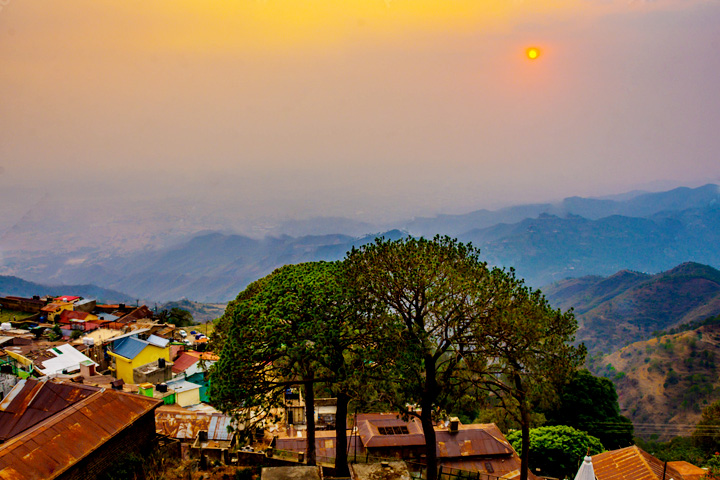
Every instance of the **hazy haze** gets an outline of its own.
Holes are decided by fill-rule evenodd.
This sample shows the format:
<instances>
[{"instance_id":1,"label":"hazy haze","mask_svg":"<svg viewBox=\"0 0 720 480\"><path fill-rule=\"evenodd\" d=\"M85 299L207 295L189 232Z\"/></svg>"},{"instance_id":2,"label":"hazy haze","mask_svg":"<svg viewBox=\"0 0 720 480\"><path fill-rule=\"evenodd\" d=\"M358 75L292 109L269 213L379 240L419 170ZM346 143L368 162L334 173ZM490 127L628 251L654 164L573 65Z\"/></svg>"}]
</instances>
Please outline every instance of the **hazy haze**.
<instances>
[{"instance_id":1,"label":"hazy haze","mask_svg":"<svg viewBox=\"0 0 720 480\"><path fill-rule=\"evenodd\" d=\"M374 222L445 212L455 213L524 202L556 200L571 195L607 195L645 186L697 185L720 180L720 96L717 91L720 74L720 2L683 0L634 1L350 0L123 1L91 0L9 0L0 9L0 231L6 233L25 216L53 210L56 222L72 222L78 212L90 212L99 236L106 224L137 219L182 233L205 227L262 232L267 222L322 215L337 215ZM542 49L537 61L525 59L524 50L531 45ZM40 215L35 236L49 229ZM139 221L137 235L153 235Z\"/></svg>"}]
</instances>

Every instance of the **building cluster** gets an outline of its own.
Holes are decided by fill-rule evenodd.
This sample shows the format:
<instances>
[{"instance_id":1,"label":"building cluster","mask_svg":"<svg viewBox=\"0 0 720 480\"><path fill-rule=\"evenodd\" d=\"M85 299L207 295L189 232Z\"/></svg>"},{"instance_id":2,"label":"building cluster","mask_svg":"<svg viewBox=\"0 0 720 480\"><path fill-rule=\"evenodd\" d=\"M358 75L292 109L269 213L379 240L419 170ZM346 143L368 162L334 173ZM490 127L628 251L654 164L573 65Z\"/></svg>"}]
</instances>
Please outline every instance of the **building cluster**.
<instances>
[{"instance_id":1,"label":"building cluster","mask_svg":"<svg viewBox=\"0 0 720 480\"><path fill-rule=\"evenodd\" d=\"M218 358L206 349L207 336L193 330L187 332L171 324L161 323L151 309L143 305L106 305L74 296L40 298L0 297L0 310L5 313L0 329L0 479L98 478L137 446L139 452L148 451L146 447L159 439L177 443L179 455L203 452L225 457L235 437L229 433L230 418L207 405L207 370ZM189 417L193 418L192 426L173 430L172 426Z\"/></svg>"},{"instance_id":2,"label":"building cluster","mask_svg":"<svg viewBox=\"0 0 720 480\"><path fill-rule=\"evenodd\" d=\"M236 435L245 425L207 404L208 369L219 357L207 350L204 335L161 322L147 306L106 305L72 296L50 298L0 297L1 311L19 312L13 320L0 324L0 479L94 479L111 473L124 455L143 454L161 446L179 458L196 458L200 464L264 465L262 478L323 478L323 467L303 466L307 452L306 409L300 389L287 388L283 406L275 411L274 420L239 442ZM393 413L356 414L348 418L347 443L339 445L335 433L337 405L334 398L314 399L315 450L318 463L330 468L339 449L344 449L350 462L352 479L414 479L422 471L426 449L424 431L418 420ZM436 454L442 478L520 479L520 457L495 424L462 424L457 418L435 425ZM684 462L663 463L635 446L586 458L576 478L592 480L698 480L707 472ZM540 472L529 472L530 480L540 479Z\"/></svg>"}]
</instances>

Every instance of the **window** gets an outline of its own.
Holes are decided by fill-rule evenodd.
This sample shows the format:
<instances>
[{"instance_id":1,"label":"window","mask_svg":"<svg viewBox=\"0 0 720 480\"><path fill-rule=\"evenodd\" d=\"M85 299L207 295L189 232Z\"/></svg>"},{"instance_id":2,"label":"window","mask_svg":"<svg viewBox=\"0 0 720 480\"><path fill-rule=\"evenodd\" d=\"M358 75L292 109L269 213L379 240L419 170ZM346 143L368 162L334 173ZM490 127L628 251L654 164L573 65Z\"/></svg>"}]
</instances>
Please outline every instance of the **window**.
<instances>
[{"instance_id":1,"label":"window","mask_svg":"<svg viewBox=\"0 0 720 480\"><path fill-rule=\"evenodd\" d=\"M409 434L409 429L405 426L394 426L389 427L378 427L378 430L381 435L405 435Z\"/></svg>"}]
</instances>

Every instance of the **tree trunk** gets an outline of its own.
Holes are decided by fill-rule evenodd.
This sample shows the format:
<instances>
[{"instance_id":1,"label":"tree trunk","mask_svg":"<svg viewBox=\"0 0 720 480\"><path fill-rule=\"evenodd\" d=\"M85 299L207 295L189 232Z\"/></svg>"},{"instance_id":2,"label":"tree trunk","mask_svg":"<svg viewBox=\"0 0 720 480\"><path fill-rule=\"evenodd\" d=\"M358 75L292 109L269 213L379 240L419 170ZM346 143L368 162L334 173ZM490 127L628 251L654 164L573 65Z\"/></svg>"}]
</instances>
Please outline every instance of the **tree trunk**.
<instances>
[{"instance_id":1,"label":"tree trunk","mask_svg":"<svg viewBox=\"0 0 720 480\"><path fill-rule=\"evenodd\" d=\"M315 423L314 414L314 384L312 376L309 376L304 379L305 395L306 425L307 450L306 454L308 466L316 465Z\"/></svg>"},{"instance_id":2,"label":"tree trunk","mask_svg":"<svg viewBox=\"0 0 720 480\"><path fill-rule=\"evenodd\" d=\"M518 397L521 420L521 459L520 480L528 480L529 460L529 454L530 440L529 436L530 422L530 413L523 390L522 381L520 375L515 374L515 385Z\"/></svg>"},{"instance_id":3,"label":"tree trunk","mask_svg":"<svg viewBox=\"0 0 720 480\"><path fill-rule=\"evenodd\" d=\"M427 480L437 480L437 472L436 439L432 417L432 408L438 392L436 376L435 362L430 354L425 354L425 374L426 372L425 386L421 402L421 422L425 439L426 447Z\"/></svg>"},{"instance_id":4,"label":"tree trunk","mask_svg":"<svg viewBox=\"0 0 720 480\"><path fill-rule=\"evenodd\" d=\"M335 429L336 437L335 475L339 477L349 477L350 475L348 464L347 445L347 416L349 397L345 392L338 392L337 397L336 425Z\"/></svg>"}]
</instances>

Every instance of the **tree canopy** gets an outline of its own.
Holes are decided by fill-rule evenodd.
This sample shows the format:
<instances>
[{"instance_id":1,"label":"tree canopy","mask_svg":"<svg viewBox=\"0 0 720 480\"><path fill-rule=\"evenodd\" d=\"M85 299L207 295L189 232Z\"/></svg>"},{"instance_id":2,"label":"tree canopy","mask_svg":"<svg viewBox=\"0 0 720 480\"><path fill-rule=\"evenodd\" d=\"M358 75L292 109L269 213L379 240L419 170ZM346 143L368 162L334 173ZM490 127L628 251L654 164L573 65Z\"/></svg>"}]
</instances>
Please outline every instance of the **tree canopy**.
<instances>
[{"instance_id":1,"label":"tree canopy","mask_svg":"<svg viewBox=\"0 0 720 480\"><path fill-rule=\"evenodd\" d=\"M585 346L574 347L570 344L578 325L572 313L552 309L540 292L527 287L510 272L498 287L493 314L483 323L474 323L473 336L466 358L480 388L488 391L498 399L509 414L513 415L521 427L522 444L521 453L521 480L526 480L529 461L531 414L534 405L548 405L557 400L557 394L585 359Z\"/></svg>"},{"instance_id":2,"label":"tree canopy","mask_svg":"<svg viewBox=\"0 0 720 480\"><path fill-rule=\"evenodd\" d=\"M342 264L335 262L316 262L285 266L251 285L229 306L221 323L217 340L221 348L221 359L211 371L210 397L221 410L233 412L254 407L256 421L261 421L270 416L273 410L283 406L285 389L291 385L303 385L306 408L307 440L307 459L311 465L314 461L314 397L317 384L326 384L338 400L338 409L336 431L338 446L346 443L347 404L358 377L368 369L363 359L373 354L363 349L373 347L377 340L373 333L376 329L374 316L360 314L361 310L349 302L349 291L343 283ZM341 471L347 470L345 448L337 448L337 468Z\"/></svg>"},{"instance_id":3,"label":"tree canopy","mask_svg":"<svg viewBox=\"0 0 720 480\"><path fill-rule=\"evenodd\" d=\"M585 431L601 440L604 446L609 449L617 449L633 445L633 426L629 419L620 415L618 397L614 384L607 378L594 376L586 369L576 371L568 384L563 388L560 400L556 407L544 411L548 425L567 425Z\"/></svg>"},{"instance_id":4,"label":"tree canopy","mask_svg":"<svg viewBox=\"0 0 720 480\"><path fill-rule=\"evenodd\" d=\"M344 424L348 398L357 397L360 403L370 390L405 415L419 418L425 437L428 480L434 480L437 473L436 444L434 421L453 408L477 401L482 390L488 392L519 420L523 433L521 480L527 479L530 405L555 397L555 393L584 359L585 348L570 346L577 325L572 314L551 309L540 292L528 288L510 271L490 267L479 259L479 250L445 236L431 240L408 238L393 241L381 239L351 251L342 262L318 262L285 266L252 284L228 305L225 315L217 322L213 343L221 350L221 358L211 370L210 397L221 410L237 413L253 407L257 420L282 404L284 390L288 385L303 384L307 407L307 461L314 461L314 428L311 420L315 385L322 385L338 397L337 446L345 443ZM345 449L337 448L339 458Z\"/></svg>"}]
</instances>

